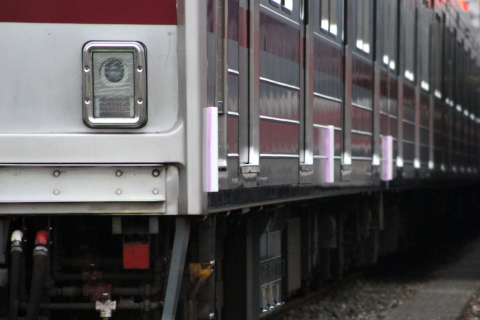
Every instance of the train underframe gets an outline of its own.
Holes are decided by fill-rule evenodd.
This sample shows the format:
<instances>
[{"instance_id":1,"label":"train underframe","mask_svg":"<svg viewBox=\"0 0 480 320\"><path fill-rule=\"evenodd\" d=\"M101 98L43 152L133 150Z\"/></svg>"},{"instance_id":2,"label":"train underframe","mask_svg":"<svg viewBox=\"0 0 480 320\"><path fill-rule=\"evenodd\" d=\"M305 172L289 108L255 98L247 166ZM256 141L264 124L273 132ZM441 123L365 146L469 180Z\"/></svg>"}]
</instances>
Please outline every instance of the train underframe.
<instances>
[{"instance_id":1,"label":"train underframe","mask_svg":"<svg viewBox=\"0 0 480 320\"><path fill-rule=\"evenodd\" d=\"M259 319L278 311L286 299L320 287L326 281L340 278L349 269L374 263L382 256L391 253L401 247L432 240L475 216L478 204L478 189L472 186L459 188L370 192L311 200L252 207L193 217L123 216L4 216L1 220L1 243L5 251L0 258L0 319L144 319Z\"/></svg>"}]
</instances>

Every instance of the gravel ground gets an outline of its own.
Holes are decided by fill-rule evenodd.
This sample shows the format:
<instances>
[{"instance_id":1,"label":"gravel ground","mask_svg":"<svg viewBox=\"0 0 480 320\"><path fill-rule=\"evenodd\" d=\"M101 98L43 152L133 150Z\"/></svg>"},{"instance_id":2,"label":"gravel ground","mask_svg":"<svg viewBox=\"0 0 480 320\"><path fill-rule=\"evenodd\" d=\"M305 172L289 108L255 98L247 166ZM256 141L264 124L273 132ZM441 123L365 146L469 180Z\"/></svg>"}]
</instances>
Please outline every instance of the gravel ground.
<instances>
[{"instance_id":1,"label":"gravel ground","mask_svg":"<svg viewBox=\"0 0 480 320\"><path fill-rule=\"evenodd\" d=\"M417 248L392 256L383 258L377 266L370 268L363 272L361 276L352 276L343 281L324 294L320 295L304 304L276 317L275 320L307 320L311 319L320 320L340 319L345 320L361 319L376 320L384 319L387 314L395 307L402 304L421 288L426 282L435 277L435 272L447 264L456 260L468 249L469 245L463 242L442 246L427 246L423 248ZM473 301L462 320L480 319L480 291Z\"/></svg>"},{"instance_id":2,"label":"gravel ground","mask_svg":"<svg viewBox=\"0 0 480 320\"><path fill-rule=\"evenodd\" d=\"M339 319L351 320L356 319L366 319L370 320L383 319L391 309L401 304L412 296L416 291L422 287L422 282L403 283L403 284L370 280L368 279L359 279L352 282L346 287L333 291L327 296L313 300L297 309L290 310L283 316L279 319L285 320L308 319L322 320Z\"/></svg>"},{"instance_id":3,"label":"gravel ground","mask_svg":"<svg viewBox=\"0 0 480 320\"><path fill-rule=\"evenodd\" d=\"M477 292L472 299L465 311L465 312L461 318L461 320L480 320L480 292Z\"/></svg>"}]
</instances>

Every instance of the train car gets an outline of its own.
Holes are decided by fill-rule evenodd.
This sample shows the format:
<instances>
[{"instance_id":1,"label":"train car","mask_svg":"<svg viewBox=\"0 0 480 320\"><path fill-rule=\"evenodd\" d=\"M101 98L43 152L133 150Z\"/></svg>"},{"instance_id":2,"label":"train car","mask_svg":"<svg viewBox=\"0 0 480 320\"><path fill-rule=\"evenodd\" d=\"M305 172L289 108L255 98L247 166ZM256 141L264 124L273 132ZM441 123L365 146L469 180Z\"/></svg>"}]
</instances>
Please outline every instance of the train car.
<instances>
[{"instance_id":1,"label":"train car","mask_svg":"<svg viewBox=\"0 0 480 320\"><path fill-rule=\"evenodd\" d=\"M0 150L0 319L218 319L259 319L278 311L288 297L310 290L326 280L340 277L348 268L372 263L405 243L431 236L426 231L456 224L478 198L480 114L479 43L468 20L464 1L444 0L169 0L73 1L49 0L45 2L2 0L0 9ZM456 207L454 216L445 207ZM427 207L438 209L427 214Z\"/></svg>"}]
</instances>

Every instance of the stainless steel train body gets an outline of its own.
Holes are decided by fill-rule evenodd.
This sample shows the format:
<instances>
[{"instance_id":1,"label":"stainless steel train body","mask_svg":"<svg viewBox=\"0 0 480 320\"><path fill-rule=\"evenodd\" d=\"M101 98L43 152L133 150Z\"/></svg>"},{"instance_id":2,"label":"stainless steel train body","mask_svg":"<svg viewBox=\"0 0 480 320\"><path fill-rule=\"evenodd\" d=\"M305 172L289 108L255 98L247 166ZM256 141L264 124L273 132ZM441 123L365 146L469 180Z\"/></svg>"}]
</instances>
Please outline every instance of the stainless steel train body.
<instances>
[{"instance_id":1,"label":"stainless steel train body","mask_svg":"<svg viewBox=\"0 0 480 320\"><path fill-rule=\"evenodd\" d=\"M0 5L0 228L0 319L74 319L78 317L132 319L257 319L276 310L285 298L309 284L320 263L326 279L347 265L342 241L349 236L346 212L358 210L365 220L354 227L375 230L360 238L373 245L372 257L356 260L373 261L396 246L399 237L388 236L383 251L379 249L382 230L399 235L397 191L412 188L475 185L480 170L479 44L458 1L392 0L195 0L72 2L53 0L46 2L4 0ZM330 213L317 212L319 198L329 203ZM393 208L390 221L384 208Z\"/></svg>"},{"instance_id":2,"label":"stainless steel train body","mask_svg":"<svg viewBox=\"0 0 480 320\"><path fill-rule=\"evenodd\" d=\"M328 188L362 186L380 186L385 181L431 180L437 177L458 176L471 177L478 171L477 128L479 120L475 106L475 79L468 90L467 79L473 79L477 69L475 49L477 45L460 13L446 2L418 4L414 1L388 2L345 2L327 1L316 3L261 1L253 11L248 2L228 1L228 26L218 31L219 13L209 19L209 105L219 105L220 133L220 171L220 189L227 190L245 186L312 185ZM229 204L229 200L211 201L216 205ZM219 43L224 35L229 36L223 48ZM221 65L217 56L222 53L226 56ZM279 194L274 191L267 193L274 198ZM246 10L250 15L250 21L245 18ZM218 92L220 85L225 90Z\"/></svg>"}]
</instances>

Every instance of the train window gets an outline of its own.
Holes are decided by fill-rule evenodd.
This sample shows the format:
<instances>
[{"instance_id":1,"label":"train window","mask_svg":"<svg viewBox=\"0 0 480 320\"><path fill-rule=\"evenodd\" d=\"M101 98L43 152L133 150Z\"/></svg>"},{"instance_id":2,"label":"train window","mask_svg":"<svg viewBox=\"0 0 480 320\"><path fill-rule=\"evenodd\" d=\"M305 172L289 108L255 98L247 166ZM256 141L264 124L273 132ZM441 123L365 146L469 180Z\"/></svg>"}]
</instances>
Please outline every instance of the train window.
<instances>
[{"instance_id":1,"label":"train window","mask_svg":"<svg viewBox=\"0 0 480 320\"><path fill-rule=\"evenodd\" d=\"M390 1L382 1L378 3L378 11L377 15L382 19L382 23L377 30L378 33L377 38L379 43L377 44L379 51L379 56L384 64L388 66L390 58L389 59L388 48L389 30L390 24L388 20L389 14L389 10Z\"/></svg>"},{"instance_id":2,"label":"train window","mask_svg":"<svg viewBox=\"0 0 480 320\"><path fill-rule=\"evenodd\" d=\"M356 19L357 23L357 36L356 45L358 49L363 50L364 39L363 34L363 25L364 27L363 18L364 1L360 0L358 1L357 2L357 15Z\"/></svg>"},{"instance_id":3,"label":"train window","mask_svg":"<svg viewBox=\"0 0 480 320\"><path fill-rule=\"evenodd\" d=\"M424 8L421 15L421 17L425 18L420 20L420 23L425 24L424 26L420 28L418 32L419 32L418 36L420 39L419 54L420 52L419 68L420 74L421 88L426 91L430 90L430 83L429 74L430 76L429 68L430 46L431 41L430 40L430 23L428 23L428 12ZM427 20L427 23L423 22Z\"/></svg>"},{"instance_id":4,"label":"train window","mask_svg":"<svg viewBox=\"0 0 480 320\"><path fill-rule=\"evenodd\" d=\"M269 3L278 8L279 6L280 8L281 1L282 0L270 0Z\"/></svg>"},{"instance_id":5,"label":"train window","mask_svg":"<svg viewBox=\"0 0 480 320\"><path fill-rule=\"evenodd\" d=\"M464 115L468 117L467 110L462 108L462 106L465 107L462 101L463 101L462 89L463 85L463 79L465 78L464 69L464 46L463 41L456 41L456 48L455 59L456 57L455 66L455 72L453 80L454 84L454 90L456 98L455 101L457 104L457 110L460 112L464 111Z\"/></svg>"},{"instance_id":6,"label":"train window","mask_svg":"<svg viewBox=\"0 0 480 320\"><path fill-rule=\"evenodd\" d=\"M370 0L356 0L357 7L356 22L356 47L361 51L369 55L371 50L372 28L373 19L371 19L371 8L372 8Z\"/></svg>"},{"instance_id":7,"label":"train window","mask_svg":"<svg viewBox=\"0 0 480 320\"><path fill-rule=\"evenodd\" d=\"M282 7L282 9L288 13L292 13L293 9L293 0L283 0Z\"/></svg>"},{"instance_id":8,"label":"train window","mask_svg":"<svg viewBox=\"0 0 480 320\"><path fill-rule=\"evenodd\" d=\"M440 99L442 98L443 61L444 56L444 27L443 22L441 16L436 15L434 22L434 28L433 37L434 43L432 52L434 56L433 63L434 85L435 89L434 93L437 98Z\"/></svg>"},{"instance_id":9,"label":"train window","mask_svg":"<svg viewBox=\"0 0 480 320\"><path fill-rule=\"evenodd\" d=\"M416 43L415 39L416 35L415 31L416 29L416 14L415 3L408 1L404 2L405 7L404 16L405 38L405 42L403 48L405 55L405 69L404 74L405 78L413 82L415 81L415 61Z\"/></svg>"},{"instance_id":10,"label":"train window","mask_svg":"<svg viewBox=\"0 0 480 320\"><path fill-rule=\"evenodd\" d=\"M430 30L431 26L430 11L427 7L420 7L418 10L419 19L418 20L417 39L417 43L421 45L418 46L418 67L420 86L423 90L430 91L430 51L431 41L430 36L431 32Z\"/></svg>"},{"instance_id":11,"label":"train window","mask_svg":"<svg viewBox=\"0 0 480 320\"><path fill-rule=\"evenodd\" d=\"M383 18L383 22L382 31L379 31L381 35L379 40L384 42L383 43L381 55L382 62L387 66L393 71L396 71L397 49L398 27L398 1L387 0L389 1L382 1L383 9L381 13Z\"/></svg>"},{"instance_id":12,"label":"train window","mask_svg":"<svg viewBox=\"0 0 480 320\"><path fill-rule=\"evenodd\" d=\"M390 60L389 65L390 69L394 71L396 70L396 62L398 58L398 29L399 31L398 24L398 16L399 6L397 1L392 1L389 13L390 13L389 21L391 21L390 34L391 34L390 38L389 53Z\"/></svg>"},{"instance_id":13,"label":"train window","mask_svg":"<svg viewBox=\"0 0 480 320\"><path fill-rule=\"evenodd\" d=\"M443 72L443 77L442 88L444 91L444 97L447 102L450 106L453 106L452 96L453 94L452 90L452 86L454 67L454 58L455 38L454 31L447 27L446 27L445 31L444 46Z\"/></svg>"},{"instance_id":14,"label":"train window","mask_svg":"<svg viewBox=\"0 0 480 320\"><path fill-rule=\"evenodd\" d=\"M321 19L320 28L326 32L330 33L332 36L337 37L338 35L338 29L337 6L337 0L321 0Z\"/></svg>"}]
</instances>

